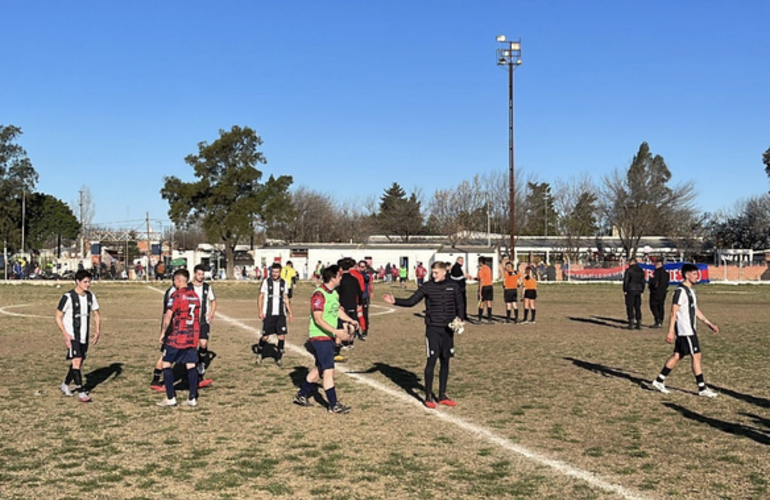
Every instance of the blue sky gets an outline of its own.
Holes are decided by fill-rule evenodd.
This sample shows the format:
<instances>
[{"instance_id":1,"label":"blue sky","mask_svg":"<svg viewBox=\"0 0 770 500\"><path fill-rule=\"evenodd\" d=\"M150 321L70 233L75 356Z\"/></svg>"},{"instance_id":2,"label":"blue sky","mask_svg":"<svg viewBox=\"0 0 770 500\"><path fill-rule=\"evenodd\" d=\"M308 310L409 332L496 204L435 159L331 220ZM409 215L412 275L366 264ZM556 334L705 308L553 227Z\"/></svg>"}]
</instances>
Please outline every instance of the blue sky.
<instances>
[{"instance_id":1,"label":"blue sky","mask_svg":"<svg viewBox=\"0 0 770 500\"><path fill-rule=\"evenodd\" d=\"M4 68L0 93L0 124L21 126L21 141L41 177L37 189L71 202L83 183L91 189L96 207L95 222L118 225L127 219L166 219L168 207L159 194L165 174L193 180L192 170L182 159L232 125L251 126L264 139L265 174L292 174L295 182L346 199L378 195L395 180L409 190L420 186L426 196L480 173L507 169L507 72L495 64L496 35L522 39L523 65L515 72L516 167L549 182L586 172L596 179L616 168L626 168L643 140L665 158L675 181L696 181L699 205L705 212L730 207L738 199L769 191L760 156L770 145L770 2L506 1L246 1L188 2L16 2L4 5L0 33Z\"/></svg>"}]
</instances>

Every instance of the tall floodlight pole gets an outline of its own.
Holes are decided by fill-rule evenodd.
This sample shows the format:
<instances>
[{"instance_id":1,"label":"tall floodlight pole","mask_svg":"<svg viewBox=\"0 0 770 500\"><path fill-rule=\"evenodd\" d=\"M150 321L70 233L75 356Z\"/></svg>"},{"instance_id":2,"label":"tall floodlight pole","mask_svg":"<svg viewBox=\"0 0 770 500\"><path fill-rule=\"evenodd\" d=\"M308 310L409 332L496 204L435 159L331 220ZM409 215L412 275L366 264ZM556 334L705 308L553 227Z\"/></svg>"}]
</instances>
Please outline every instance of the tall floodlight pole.
<instances>
[{"instance_id":1,"label":"tall floodlight pole","mask_svg":"<svg viewBox=\"0 0 770 500\"><path fill-rule=\"evenodd\" d=\"M509 258L511 262L515 262L515 222L514 216L515 210L515 175L514 152L514 112L513 89L514 82L513 75L515 68L521 65L521 40L515 41L507 41L505 35L500 35L495 39L504 45L496 51L498 66L508 66L509 78L509 205L510 209L509 218L509 229L510 233L509 250Z\"/></svg>"}]
</instances>

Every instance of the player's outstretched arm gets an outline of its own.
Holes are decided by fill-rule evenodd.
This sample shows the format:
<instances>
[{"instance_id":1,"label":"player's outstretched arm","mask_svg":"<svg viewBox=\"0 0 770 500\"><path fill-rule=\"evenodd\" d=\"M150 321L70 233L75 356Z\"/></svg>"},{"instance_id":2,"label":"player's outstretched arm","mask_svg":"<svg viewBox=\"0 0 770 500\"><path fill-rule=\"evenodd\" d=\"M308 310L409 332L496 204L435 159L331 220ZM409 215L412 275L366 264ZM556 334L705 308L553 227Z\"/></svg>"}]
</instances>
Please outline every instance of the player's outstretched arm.
<instances>
[{"instance_id":1,"label":"player's outstretched arm","mask_svg":"<svg viewBox=\"0 0 770 500\"><path fill-rule=\"evenodd\" d=\"M425 296L425 294L422 288L420 288L409 297L405 299L398 299L394 298L392 294L388 294L383 297L385 301L391 304L403 307L412 307L419 303Z\"/></svg>"},{"instance_id":2,"label":"player's outstretched arm","mask_svg":"<svg viewBox=\"0 0 770 500\"><path fill-rule=\"evenodd\" d=\"M703 314L698 307L697 309L696 307L696 317L705 323L715 334L719 334L719 330L718 326L709 321Z\"/></svg>"}]
</instances>

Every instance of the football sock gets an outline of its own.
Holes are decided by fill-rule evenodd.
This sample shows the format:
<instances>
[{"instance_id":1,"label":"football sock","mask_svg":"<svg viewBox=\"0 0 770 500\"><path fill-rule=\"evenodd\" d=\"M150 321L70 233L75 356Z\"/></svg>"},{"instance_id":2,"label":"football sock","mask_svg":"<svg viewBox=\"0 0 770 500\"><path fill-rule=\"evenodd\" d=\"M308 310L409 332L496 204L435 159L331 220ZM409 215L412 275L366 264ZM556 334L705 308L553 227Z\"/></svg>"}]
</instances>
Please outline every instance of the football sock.
<instances>
[{"instance_id":1,"label":"football sock","mask_svg":"<svg viewBox=\"0 0 770 500\"><path fill-rule=\"evenodd\" d=\"M278 350L280 355L282 355L284 353L285 347L285 340L280 340L279 338L278 345Z\"/></svg>"},{"instance_id":2,"label":"football sock","mask_svg":"<svg viewBox=\"0 0 770 500\"><path fill-rule=\"evenodd\" d=\"M437 359L436 357L429 357L426 364L424 375L424 380L425 386L426 396L430 396L432 393L432 388L434 373L435 366Z\"/></svg>"},{"instance_id":3,"label":"football sock","mask_svg":"<svg viewBox=\"0 0 770 500\"><path fill-rule=\"evenodd\" d=\"M305 380L302 386L299 391L299 394L305 397L309 395L313 388L314 384Z\"/></svg>"},{"instance_id":4,"label":"football sock","mask_svg":"<svg viewBox=\"0 0 770 500\"><path fill-rule=\"evenodd\" d=\"M197 399L198 395L198 387L199 375L196 366L192 368L187 370L189 387L189 399Z\"/></svg>"},{"instance_id":5,"label":"football sock","mask_svg":"<svg viewBox=\"0 0 770 500\"><path fill-rule=\"evenodd\" d=\"M514 312L514 318L517 322L518 320L519 312L517 307L516 309L515 307Z\"/></svg>"},{"instance_id":6,"label":"football sock","mask_svg":"<svg viewBox=\"0 0 770 500\"><path fill-rule=\"evenodd\" d=\"M71 364L70 366L66 376L64 380L64 384L67 385L68 385L72 382L73 378L73 369Z\"/></svg>"},{"instance_id":7,"label":"football sock","mask_svg":"<svg viewBox=\"0 0 770 500\"><path fill-rule=\"evenodd\" d=\"M446 392L448 383L449 369L449 362L450 358L442 358L439 373L439 397L446 397Z\"/></svg>"},{"instance_id":8,"label":"football sock","mask_svg":"<svg viewBox=\"0 0 770 500\"><path fill-rule=\"evenodd\" d=\"M337 399L335 386L325 390L326 396L330 407L334 407L337 403Z\"/></svg>"},{"instance_id":9,"label":"football sock","mask_svg":"<svg viewBox=\"0 0 770 500\"><path fill-rule=\"evenodd\" d=\"M207 359L208 350L207 347L205 347L199 346L198 351L198 357L199 363L205 366Z\"/></svg>"},{"instance_id":10,"label":"football sock","mask_svg":"<svg viewBox=\"0 0 770 500\"><path fill-rule=\"evenodd\" d=\"M702 373L700 374L695 376L699 391L702 391L706 389L706 386L703 374Z\"/></svg>"},{"instance_id":11,"label":"football sock","mask_svg":"<svg viewBox=\"0 0 770 500\"><path fill-rule=\"evenodd\" d=\"M483 308L479 308L478 311L478 317L479 321L481 321L483 317Z\"/></svg>"},{"instance_id":12,"label":"football sock","mask_svg":"<svg viewBox=\"0 0 770 500\"><path fill-rule=\"evenodd\" d=\"M152 382L155 383L159 382L160 380L161 374L162 376L163 371L160 369L155 368L153 371L153 375Z\"/></svg>"},{"instance_id":13,"label":"football sock","mask_svg":"<svg viewBox=\"0 0 770 500\"><path fill-rule=\"evenodd\" d=\"M526 321L528 320L528 315L529 309L525 309L524 311L523 320Z\"/></svg>"},{"instance_id":14,"label":"football sock","mask_svg":"<svg viewBox=\"0 0 770 500\"><path fill-rule=\"evenodd\" d=\"M166 391L167 399L172 399L175 397L174 382L174 378L173 371L171 367L167 368L164 368L163 371L164 384Z\"/></svg>"},{"instance_id":15,"label":"football sock","mask_svg":"<svg viewBox=\"0 0 770 500\"><path fill-rule=\"evenodd\" d=\"M512 310L508 309L506 311L506 318L509 320L511 317L511 311Z\"/></svg>"},{"instance_id":16,"label":"football sock","mask_svg":"<svg viewBox=\"0 0 770 500\"><path fill-rule=\"evenodd\" d=\"M671 370L665 366L664 366L660 373L656 379L658 382L663 383L668 375L670 374Z\"/></svg>"},{"instance_id":17,"label":"football sock","mask_svg":"<svg viewBox=\"0 0 770 500\"><path fill-rule=\"evenodd\" d=\"M263 349L266 342L267 338L266 336L261 336L258 343L258 351L261 353Z\"/></svg>"},{"instance_id":18,"label":"football sock","mask_svg":"<svg viewBox=\"0 0 770 500\"><path fill-rule=\"evenodd\" d=\"M72 380L73 380L75 384L75 388L77 392L84 392L84 390L82 384L82 376L81 371L82 370L78 369L71 368L72 374Z\"/></svg>"},{"instance_id":19,"label":"football sock","mask_svg":"<svg viewBox=\"0 0 770 500\"><path fill-rule=\"evenodd\" d=\"M490 321L492 318L492 309L491 307L487 307L487 317Z\"/></svg>"},{"instance_id":20,"label":"football sock","mask_svg":"<svg viewBox=\"0 0 770 500\"><path fill-rule=\"evenodd\" d=\"M535 321L536 313L536 309L533 309L531 310L532 314L532 319L533 323Z\"/></svg>"}]
</instances>

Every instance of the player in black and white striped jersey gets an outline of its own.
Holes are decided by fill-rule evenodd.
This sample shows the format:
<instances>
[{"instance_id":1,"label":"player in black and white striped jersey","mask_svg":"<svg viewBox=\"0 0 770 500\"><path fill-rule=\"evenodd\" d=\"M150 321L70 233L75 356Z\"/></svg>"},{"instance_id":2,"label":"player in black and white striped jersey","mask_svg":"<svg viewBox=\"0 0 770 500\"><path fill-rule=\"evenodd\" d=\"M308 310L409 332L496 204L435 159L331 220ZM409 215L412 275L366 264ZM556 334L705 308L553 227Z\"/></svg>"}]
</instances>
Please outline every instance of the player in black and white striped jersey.
<instances>
[{"instance_id":1,"label":"player in black and white striped jersey","mask_svg":"<svg viewBox=\"0 0 770 500\"><path fill-rule=\"evenodd\" d=\"M66 396L74 396L69 386L71 382L75 382L75 388L81 402L87 403L93 401L83 384L81 369L86 356L90 340L92 345L96 345L100 339L101 329L100 307L95 295L90 290L92 276L90 272L83 270L78 270L75 275L76 288L62 295L55 314L55 321L63 335L67 349L67 358L71 363L64 381L60 386L61 392ZM90 318L93 313L95 324L93 338L91 338Z\"/></svg>"},{"instance_id":2,"label":"player in black and white striped jersey","mask_svg":"<svg viewBox=\"0 0 770 500\"><path fill-rule=\"evenodd\" d=\"M207 368L216 355L213 351L208 351L211 325L217 308L217 301L212 287L204 281L205 273L205 265L199 264L194 267L193 278L188 287L192 288L201 300L201 306L199 311L200 331L200 335L198 351L199 362L197 367L199 375L203 377Z\"/></svg>"},{"instance_id":3,"label":"player in black and white striped jersey","mask_svg":"<svg viewBox=\"0 0 770 500\"><path fill-rule=\"evenodd\" d=\"M276 364L281 367L285 346L285 337L288 332L287 327L287 312L289 321L293 321L293 315L289 299L289 284L280 277L282 266L278 263L274 263L271 267L270 276L263 280L258 299L259 315L264 324L259 342L252 347L260 364L263 358L263 350L268 337L273 334L277 335L278 339Z\"/></svg>"},{"instance_id":4,"label":"player in black and white striped jersey","mask_svg":"<svg viewBox=\"0 0 770 500\"><path fill-rule=\"evenodd\" d=\"M652 384L653 388L665 394L671 392L664 386L665 379L683 357L691 356L692 370L698 386L698 395L711 398L717 397L717 393L708 388L705 382L701 366L701 359L702 355L697 336L697 319L701 320L715 333L719 333L718 327L707 319L697 306L697 299L692 286L699 280L699 270L695 264L686 263L682 267L683 283L674 291L671 317L666 342L674 345L674 351L665 364L659 375Z\"/></svg>"}]
</instances>

